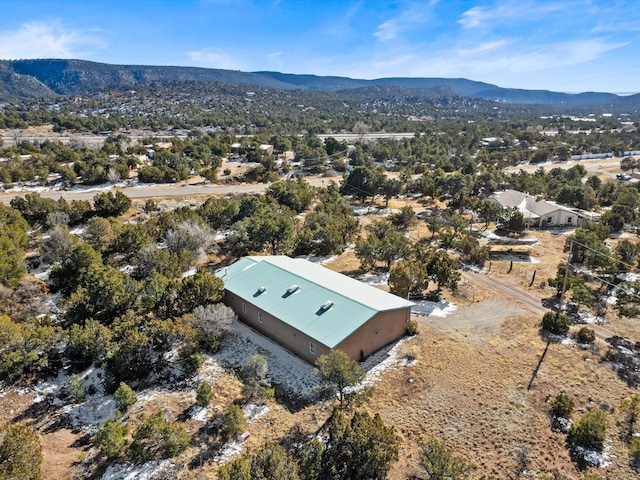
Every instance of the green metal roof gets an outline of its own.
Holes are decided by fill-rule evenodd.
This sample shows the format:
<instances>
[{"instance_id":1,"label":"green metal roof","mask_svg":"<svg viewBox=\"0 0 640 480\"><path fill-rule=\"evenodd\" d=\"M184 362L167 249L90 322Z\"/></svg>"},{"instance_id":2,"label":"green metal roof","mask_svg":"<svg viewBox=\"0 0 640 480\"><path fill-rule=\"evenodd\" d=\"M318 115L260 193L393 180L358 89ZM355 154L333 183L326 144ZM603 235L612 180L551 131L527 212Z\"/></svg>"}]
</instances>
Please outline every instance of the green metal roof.
<instances>
[{"instance_id":1,"label":"green metal roof","mask_svg":"<svg viewBox=\"0 0 640 480\"><path fill-rule=\"evenodd\" d=\"M410 308L413 303L308 261L284 256L253 256L244 258L216 273L225 282L225 289L318 341L330 348L334 348L341 342L380 311Z\"/></svg>"}]
</instances>

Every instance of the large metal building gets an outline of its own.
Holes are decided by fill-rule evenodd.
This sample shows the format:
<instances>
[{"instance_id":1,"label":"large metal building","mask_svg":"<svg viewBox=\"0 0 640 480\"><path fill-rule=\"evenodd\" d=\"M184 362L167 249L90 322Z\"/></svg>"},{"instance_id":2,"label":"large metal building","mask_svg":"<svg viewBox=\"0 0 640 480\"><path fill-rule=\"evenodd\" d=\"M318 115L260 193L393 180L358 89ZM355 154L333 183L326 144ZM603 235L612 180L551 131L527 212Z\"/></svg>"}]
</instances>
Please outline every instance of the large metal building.
<instances>
[{"instance_id":1,"label":"large metal building","mask_svg":"<svg viewBox=\"0 0 640 480\"><path fill-rule=\"evenodd\" d=\"M362 359L403 335L410 320L411 302L308 261L284 256L248 256L216 273L225 283L224 303L235 311L241 321L275 341L291 352L313 364L317 358L335 348L343 350L354 360Z\"/></svg>"}]
</instances>

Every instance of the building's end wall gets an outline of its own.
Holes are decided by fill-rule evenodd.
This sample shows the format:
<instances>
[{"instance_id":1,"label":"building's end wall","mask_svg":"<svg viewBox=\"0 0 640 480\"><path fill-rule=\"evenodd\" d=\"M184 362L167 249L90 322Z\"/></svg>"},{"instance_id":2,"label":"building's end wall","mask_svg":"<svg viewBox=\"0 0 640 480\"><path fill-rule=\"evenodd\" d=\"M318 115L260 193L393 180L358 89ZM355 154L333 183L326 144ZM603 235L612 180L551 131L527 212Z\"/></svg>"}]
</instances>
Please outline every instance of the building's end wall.
<instances>
[{"instance_id":1,"label":"building's end wall","mask_svg":"<svg viewBox=\"0 0 640 480\"><path fill-rule=\"evenodd\" d=\"M410 321L411 310L409 306L408 308L390 311L379 312L353 333L339 344L336 348L344 351L352 359L358 361L367 357L381 348L387 345L405 334L408 325Z\"/></svg>"}]
</instances>

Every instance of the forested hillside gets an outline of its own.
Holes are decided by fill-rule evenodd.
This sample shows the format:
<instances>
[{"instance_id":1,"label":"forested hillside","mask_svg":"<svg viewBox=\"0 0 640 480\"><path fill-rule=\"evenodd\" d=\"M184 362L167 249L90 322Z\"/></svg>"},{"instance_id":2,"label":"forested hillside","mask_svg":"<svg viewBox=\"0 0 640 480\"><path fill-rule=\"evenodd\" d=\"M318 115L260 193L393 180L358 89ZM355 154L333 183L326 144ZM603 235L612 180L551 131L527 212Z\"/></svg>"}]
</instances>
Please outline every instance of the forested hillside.
<instances>
[{"instance_id":1,"label":"forested hillside","mask_svg":"<svg viewBox=\"0 0 640 480\"><path fill-rule=\"evenodd\" d=\"M59 95L82 94L112 90L134 89L146 87L153 83L161 83L178 81L221 82L245 85L249 87L265 87L286 90L296 89L312 91L341 91L374 86L383 86L419 90L433 89L450 92L451 95L490 100L506 103L523 104L570 105L599 104L606 102L619 102L626 103L626 99L610 93L591 93L571 94L541 90L511 89L465 79L427 78L387 78L368 80L324 76L285 74L277 72L247 72L189 67L157 66L114 65L77 60L56 59L18 60L3 61L0 68L8 72L0 77L0 101L14 101L22 99L40 97L48 93L47 88ZM15 88L16 81L10 74L24 75L20 82L23 88Z\"/></svg>"}]
</instances>

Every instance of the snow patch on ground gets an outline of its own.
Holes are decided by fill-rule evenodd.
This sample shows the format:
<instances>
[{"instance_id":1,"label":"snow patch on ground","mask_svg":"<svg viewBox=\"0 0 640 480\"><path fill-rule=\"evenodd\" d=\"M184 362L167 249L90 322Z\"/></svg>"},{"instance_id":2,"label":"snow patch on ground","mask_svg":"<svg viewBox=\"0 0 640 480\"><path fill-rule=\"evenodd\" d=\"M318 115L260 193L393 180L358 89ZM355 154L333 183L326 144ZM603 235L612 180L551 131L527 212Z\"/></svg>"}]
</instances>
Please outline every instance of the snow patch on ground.
<instances>
[{"instance_id":1,"label":"snow patch on ground","mask_svg":"<svg viewBox=\"0 0 640 480\"><path fill-rule=\"evenodd\" d=\"M228 442L224 444L220 450L218 455L213 458L214 462L222 464L228 461L232 458L241 454L244 445L244 441L240 440L235 440L237 441Z\"/></svg>"},{"instance_id":2,"label":"snow patch on ground","mask_svg":"<svg viewBox=\"0 0 640 480\"><path fill-rule=\"evenodd\" d=\"M408 365L405 358L401 358L401 347L408 338L404 338L380 350L369 357L361 364L362 368L366 371L366 375L364 379L356 389L366 386L371 386L378 382L382 374L388 369Z\"/></svg>"},{"instance_id":3,"label":"snow patch on ground","mask_svg":"<svg viewBox=\"0 0 640 480\"><path fill-rule=\"evenodd\" d=\"M554 229L550 230L550 233L554 235L571 235L575 232L575 228L557 228L559 229Z\"/></svg>"},{"instance_id":4,"label":"snow patch on ground","mask_svg":"<svg viewBox=\"0 0 640 480\"><path fill-rule=\"evenodd\" d=\"M227 236L232 233L232 230L220 230L222 231L218 231L214 232L214 238L213 236L214 241L217 241L226 240Z\"/></svg>"},{"instance_id":5,"label":"snow patch on ground","mask_svg":"<svg viewBox=\"0 0 640 480\"><path fill-rule=\"evenodd\" d=\"M43 302L43 306L49 311L53 313L57 313L57 305L59 301L63 298L63 294L59 292L58 293L48 296Z\"/></svg>"},{"instance_id":6,"label":"snow patch on ground","mask_svg":"<svg viewBox=\"0 0 640 480\"><path fill-rule=\"evenodd\" d=\"M49 278L50 274L52 270L52 267L48 267L46 270L38 271L33 272L33 275L40 280L44 282L47 282Z\"/></svg>"},{"instance_id":7,"label":"snow patch on ground","mask_svg":"<svg viewBox=\"0 0 640 480\"><path fill-rule=\"evenodd\" d=\"M197 406L193 407L190 413L192 419L197 421L206 422L208 417L208 409L205 407L200 406Z\"/></svg>"},{"instance_id":8,"label":"snow patch on ground","mask_svg":"<svg viewBox=\"0 0 640 480\"><path fill-rule=\"evenodd\" d=\"M141 465L136 465L128 463L124 464L117 464L109 466L103 475L101 480L149 480L157 474L171 465L170 460L165 460L161 462L155 461L148 462Z\"/></svg>"},{"instance_id":9,"label":"snow patch on ground","mask_svg":"<svg viewBox=\"0 0 640 480\"><path fill-rule=\"evenodd\" d=\"M205 357L204 361L198 373L198 382L206 382L212 385L216 381L218 377L224 373L224 369L220 365L216 359L210 356Z\"/></svg>"},{"instance_id":10,"label":"snow patch on ground","mask_svg":"<svg viewBox=\"0 0 640 480\"><path fill-rule=\"evenodd\" d=\"M625 282L634 282L640 280L640 274L630 273L632 272L627 272L625 273L621 273L617 275L617 279L618 279Z\"/></svg>"},{"instance_id":11,"label":"snow patch on ground","mask_svg":"<svg viewBox=\"0 0 640 480\"><path fill-rule=\"evenodd\" d=\"M471 271L475 273L485 273L485 269L482 267L476 266L478 265L466 264L461 262L461 264L464 270L468 270Z\"/></svg>"},{"instance_id":12,"label":"snow patch on ground","mask_svg":"<svg viewBox=\"0 0 640 480\"><path fill-rule=\"evenodd\" d=\"M399 212L399 209L380 208L374 207L353 207L353 211L355 216L360 216L372 214L377 215L383 216L387 216Z\"/></svg>"},{"instance_id":13,"label":"snow patch on ground","mask_svg":"<svg viewBox=\"0 0 640 480\"><path fill-rule=\"evenodd\" d=\"M220 350L213 356L213 360L228 368L239 368L246 359L256 353L265 356L269 369L268 375L271 379L272 383L279 386L293 395L305 397L310 396L313 390L318 384L319 378L312 366L301 359L288 352L272 341L240 322L235 322L234 327L234 338L227 339ZM212 357L205 356L205 363Z\"/></svg>"},{"instance_id":14,"label":"snow patch on ground","mask_svg":"<svg viewBox=\"0 0 640 480\"><path fill-rule=\"evenodd\" d=\"M196 269L195 267L188 270L182 274L182 278L184 278L195 275L197 271L197 267Z\"/></svg>"},{"instance_id":15,"label":"snow patch on ground","mask_svg":"<svg viewBox=\"0 0 640 480\"><path fill-rule=\"evenodd\" d=\"M119 267L119 270L126 275L131 276L136 272L136 269L137 267L133 265L125 265L121 267Z\"/></svg>"},{"instance_id":16,"label":"snow patch on ground","mask_svg":"<svg viewBox=\"0 0 640 480\"><path fill-rule=\"evenodd\" d=\"M611 446L607 443L605 443L605 446L602 452L592 450L577 446L578 447L574 447L574 454L579 457L583 459L587 463L594 466L601 468L605 468L612 464L610 450Z\"/></svg>"},{"instance_id":17,"label":"snow patch on ground","mask_svg":"<svg viewBox=\"0 0 640 480\"><path fill-rule=\"evenodd\" d=\"M331 263L339 257L337 255L325 256L304 255L296 257L297 258L306 260L310 262L319 264L323 265Z\"/></svg>"},{"instance_id":18,"label":"snow patch on ground","mask_svg":"<svg viewBox=\"0 0 640 480\"><path fill-rule=\"evenodd\" d=\"M387 285L390 276L389 272L379 273L380 274L372 273L366 273L357 277L360 282L365 283L371 285Z\"/></svg>"},{"instance_id":19,"label":"snow patch on ground","mask_svg":"<svg viewBox=\"0 0 640 480\"><path fill-rule=\"evenodd\" d=\"M445 317L455 312L459 308L455 305L445 301L435 302L423 300L421 301L417 301L412 307L411 312L413 315L424 316Z\"/></svg>"},{"instance_id":20,"label":"snow patch on ground","mask_svg":"<svg viewBox=\"0 0 640 480\"><path fill-rule=\"evenodd\" d=\"M264 415L268 412L269 408L265 405L247 404L249 405L244 406L243 409L245 417L249 420L254 420Z\"/></svg>"},{"instance_id":21,"label":"snow patch on ground","mask_svg":"<svg viewBox=\"0 0 640 480\"><path fill-rule=\"evenodd\" d=\"M115 417L116 408L113 396L105 394L103 390L102 380L105 376L102 368L91 367L78 374L86 393L85 400L77 404L65 404L66 400L59 398L64 383L71 376L61 371L56 378L48 381L39 382L33 390L36 394L34 403L43 401L46 397L50 396L53 405L64 405L62 410L69 418L73 426L89 434L97 433L99 425L103 423L108 419Z\"/></svg>"},{"instance_id":22,"label":"snow patch on ground","mask_svg":"<svg viewBox=\"0 0 640 480\"><path fill-rule=\"evenodd\" d=\"M600 324L604 322L603 317L594 315L589 312L583 311L578 313L578 318L577 323L582 324Z\"/></svg>"},{"instance_id":23,"label":"snow patch on ground","mask_svg":"<svg viewBox=\"0 0 640 480\"><path fill-rule=\"evenodd\" d=\"M534 257L530 255L521 255L523 256L515 255L510 255L499 255L495 260L508 261L512 261L518 263L524 263L539 264L541 260L539 260Z\"/></svg>"}]
</instances>

